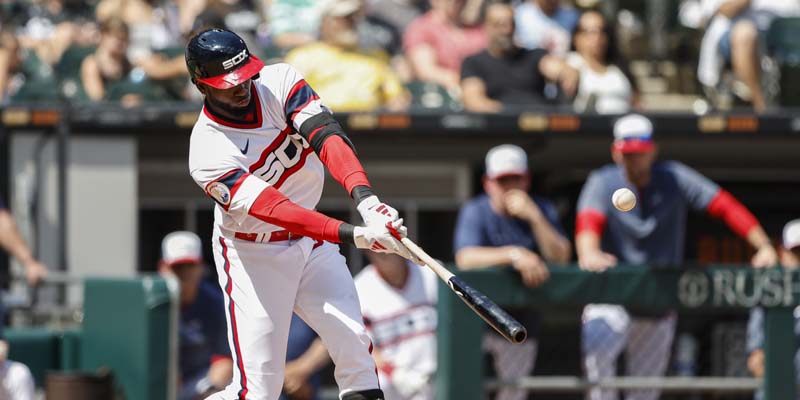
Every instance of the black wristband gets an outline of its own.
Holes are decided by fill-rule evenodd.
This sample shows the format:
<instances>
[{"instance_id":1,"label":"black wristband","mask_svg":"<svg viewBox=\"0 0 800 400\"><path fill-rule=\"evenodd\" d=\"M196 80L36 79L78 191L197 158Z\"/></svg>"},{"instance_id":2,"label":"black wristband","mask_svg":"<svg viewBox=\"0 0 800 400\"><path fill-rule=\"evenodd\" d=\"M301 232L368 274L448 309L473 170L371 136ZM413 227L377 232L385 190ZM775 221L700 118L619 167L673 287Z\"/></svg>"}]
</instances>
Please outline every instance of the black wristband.
<instances>
[{"instance_id":1,"label":"black wristband","mask_svg":"<svg viewBox=\"0 0 800 400\"><path fill-rule=\"evenodd\" d=\"M342 243L346 243L355 244L354 235L354 226L348 223L342 223L339 228L339 238Z\"/></svg>"},{"instance_id":2,"label":"black wristband","mask_svg":"<svg viewBox=\"0 0 800 400\"><path fill-rule=\"evenodd\" d=\"M371 188L365 185L359 185L354 187L351 193L352 198L357 206L362 200L366 198L374 195L374 194Z\"/></svg>"}]
</instances>

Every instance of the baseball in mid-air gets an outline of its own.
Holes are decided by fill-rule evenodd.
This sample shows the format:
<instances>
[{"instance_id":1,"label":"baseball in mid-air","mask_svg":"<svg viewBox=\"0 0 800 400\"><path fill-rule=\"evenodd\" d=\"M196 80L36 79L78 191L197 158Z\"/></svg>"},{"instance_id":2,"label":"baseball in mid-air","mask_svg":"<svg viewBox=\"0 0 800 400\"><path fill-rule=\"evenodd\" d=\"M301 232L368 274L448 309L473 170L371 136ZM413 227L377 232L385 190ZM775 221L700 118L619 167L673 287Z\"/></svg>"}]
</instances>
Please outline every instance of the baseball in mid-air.
<instances>
[{"instance_id":1,"label":"baseball in mid-air","mask_svg":"<svg viewBox=\"0 0 800 400\"><path fill-rule=\"evenodd\" d=\"M620 188L613 193L612 198L612 202L615 207L619 210L625 212L629 211L635 207L636 203L636 197L634 193L630 190L626 188Z\"/></svg>"}]
</instances>

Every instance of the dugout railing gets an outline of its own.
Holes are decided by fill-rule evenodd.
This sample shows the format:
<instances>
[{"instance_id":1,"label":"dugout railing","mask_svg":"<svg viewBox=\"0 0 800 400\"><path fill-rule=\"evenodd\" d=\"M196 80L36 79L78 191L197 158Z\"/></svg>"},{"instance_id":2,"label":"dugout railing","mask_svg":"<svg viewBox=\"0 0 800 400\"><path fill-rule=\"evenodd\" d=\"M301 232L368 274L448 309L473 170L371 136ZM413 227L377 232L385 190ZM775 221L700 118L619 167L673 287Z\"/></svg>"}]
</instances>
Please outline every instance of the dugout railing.
<instances>
[{"instance_id":1,"label":"dugout railing","mask_svg":"<svg viewBox=\"0 0 800 400\"><path fill-rule=\"evenodd\" d=\"M711 266L700 268L650 268L642 266L620 266L598 274L581 271L575 266L551 267L551 279L540 288L532 289L524 287L515 272L510 269L470 271L458 274L466 281L501 305L542 309L549 307L580 306L592 303L618 304L656 311L672 310L713 314L717 311L749 308L757 306L765 306L765 374L763 381L744 377L679 377L658 379L625 377L598 382L590 382L580 377L529 377L516 382L489 381L485 375L481 341L485 332L484 323L445 286L440 284L438 307L438 365L436 387L436 399L480 399L485 390L505 385L524 387L532 391L561 392L580 392L597 385L622 389L660 388L667 392L712 392L716 393L751 392L763 385L765 400L796 399L794 364L795 346L793 311L800 295L800 272L778 268L754 269L744 266Z\"/></svg>"}]
</instances>

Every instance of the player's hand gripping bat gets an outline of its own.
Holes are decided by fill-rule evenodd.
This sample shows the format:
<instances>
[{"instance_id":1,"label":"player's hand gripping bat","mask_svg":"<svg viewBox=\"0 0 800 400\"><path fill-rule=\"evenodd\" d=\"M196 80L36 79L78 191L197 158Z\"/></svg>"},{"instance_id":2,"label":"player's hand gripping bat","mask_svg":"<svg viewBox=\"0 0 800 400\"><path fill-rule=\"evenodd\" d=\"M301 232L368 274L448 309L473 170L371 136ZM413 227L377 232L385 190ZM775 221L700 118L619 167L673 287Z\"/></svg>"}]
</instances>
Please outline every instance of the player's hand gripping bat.
<instances>
[{"instance_id":1,"label":"player's hand gripping bat","mask_svg":"<svg viewBox=\"0 0 800 400\"><path fill-rule=\"evenodd\" d=\"M527 331L522 325L490 299L482 293L468 285L457 276L445 268L411 240L397 232L391 223L387 223L387 227L392 235L404 245L415 256L419 259L450 287L452 291L456 294L479 316L488 324L509 341L515 344L522 343L527 337Z\"/></svg>"}]
</instances>

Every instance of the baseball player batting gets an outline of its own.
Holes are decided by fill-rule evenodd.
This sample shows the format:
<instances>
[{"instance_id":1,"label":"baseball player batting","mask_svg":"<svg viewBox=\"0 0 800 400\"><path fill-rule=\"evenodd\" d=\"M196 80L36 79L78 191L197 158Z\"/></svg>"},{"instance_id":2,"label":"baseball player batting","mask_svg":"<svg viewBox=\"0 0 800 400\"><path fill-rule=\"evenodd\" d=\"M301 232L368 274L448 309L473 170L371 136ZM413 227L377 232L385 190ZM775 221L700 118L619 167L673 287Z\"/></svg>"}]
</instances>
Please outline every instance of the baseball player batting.
<instances>
[{"instance_id":1,"label":"baseball player batting","mask_svg":"<svg viewBox=\"0 0 800 400\"><path fill-rule=\"evenodd\" d=\"M216 201L213 246L219 282L225 294L229 344L234 362L233 380L225 390L209 399L277 399L281 391L288 332L293 311L319 334L336 366L335 375L342 400L383 399L353 280L336 243L353 243L359 248L411 257L407 249L389 233L386 225L405 232L395 210L376 198L350 141L314 91L292 67L286 64L267 65L249 52L243 40L233 32L213 28L193 36L186 49L186 63L193 82L206 100L190 137L189 173L206 194ZM354 226L314 211L322 192L325 166L356 203L366 226Z\"/></svg>"}]
</instances>

